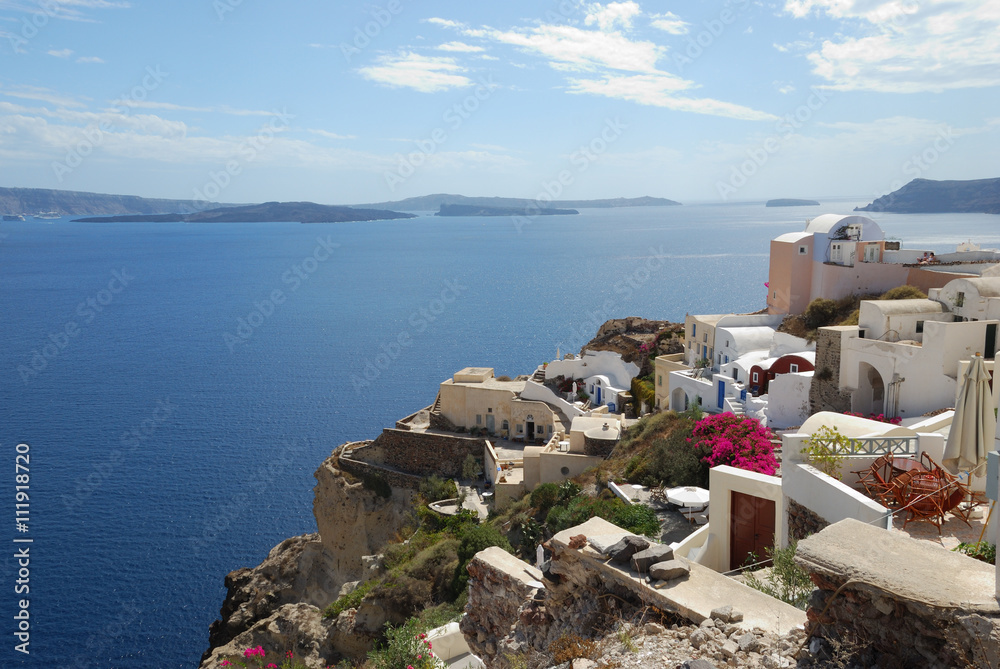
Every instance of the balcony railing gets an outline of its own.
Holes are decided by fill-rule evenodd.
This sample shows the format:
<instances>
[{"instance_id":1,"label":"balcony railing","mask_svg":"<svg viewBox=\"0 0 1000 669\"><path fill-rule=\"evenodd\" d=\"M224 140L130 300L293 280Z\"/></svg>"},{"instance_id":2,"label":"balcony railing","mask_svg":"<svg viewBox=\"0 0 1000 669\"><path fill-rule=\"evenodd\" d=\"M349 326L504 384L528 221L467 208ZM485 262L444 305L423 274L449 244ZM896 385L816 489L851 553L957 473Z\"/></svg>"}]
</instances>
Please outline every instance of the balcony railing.
<instances>
[{"instance_id":1,"label":"balcony railing","mask_svg":"<svg viewBox=\"0 0 1000 669\"><path fill-rule=\"evenodd\" d=\"M919 437L875 437L867 438L852 439L846 444L847 448L838 448L837 453L852 456L876 456L888 455L901 456L916 456L918 453ZM837 447L836 442L830 440L814 439L813 443L825 446L829 451Z\"/></svg>"}]
</instances>

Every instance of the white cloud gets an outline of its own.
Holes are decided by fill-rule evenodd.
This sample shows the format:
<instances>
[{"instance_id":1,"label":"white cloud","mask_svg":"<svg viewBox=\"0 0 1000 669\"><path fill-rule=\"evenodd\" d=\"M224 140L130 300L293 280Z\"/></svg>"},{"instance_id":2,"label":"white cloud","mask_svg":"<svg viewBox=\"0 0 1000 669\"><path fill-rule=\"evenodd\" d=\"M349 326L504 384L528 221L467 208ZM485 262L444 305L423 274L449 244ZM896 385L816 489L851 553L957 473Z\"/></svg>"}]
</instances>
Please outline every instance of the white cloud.
<instances>
[{"instance_id":1,"label":"white cloud","mask_svg":"<svg viewBox=\"0 0 1000 669\"><path fill-rule=\"evenodd\" d=\"M451 28L455 29L464 27L464 24L450 20L435 17L424 20L425 22L440 26L446 28Z\"/></svg>"},{"instance_id":2,"label":"white cloud","mask_svg":"<svg viewBox=\"0 0 1000 669\"><path fill-rule=\"evenodd\" d=\"M674 110L753 121L778 120L776 116L740 105L707 98L693 98L677 94L692 87L693 83L667 73L626 76L607 75L602 79L570 79L570 93L584 93L631 101L642 105L663 107Z\"/></svg>"},{"instance_id":3,"label":"white cloud","mask_svg":"<svg viewBox=\"0 0 1000 669\"><path fill-rule=\"evenodd\" d=\"M67 58L74 53L71 49L66 48L59 50L50 50L46 52L48 55L53 56L59 58Z\"/></svg>"},{"instance_id":4,"label":"white cloud","mask_svg":"<svg viewBox=\"0 0 1000 669\"><path fill-rule=\"evenodd\" d=\"M167 102L145 101L124 98L113 101L115 105L132 108L153 109L158 109L170 111L187 111L203 113L218 113L237 116L272 116L274 111L236 109L227 106L213 107L199 107L180 105Z\"/></svg>"},{"instance_id":5,"label":"white cloud","mask_svg":"<svg viewBox=\"0 0 1000 669\"><path fill-rule=\"evenodd\" d=\"M651 15L651 26L658 29L674 35L682 35L687 33L691 25L672 12L667 12L662 14L655 14Z\"/></svg>"},{"instance_id":6,"label":"white cloud","mask_svg":"<svg viewBox=\"0 0 1000 669\"><path fill-rule=\"evenodd\" d=\"M995 39L1000 29L1000 3L995 0L925 0L907 3L900 0L786 0L785 10L798 19L822 13L843 22L843 30L854 34L839 34L825 40L819 48L808 55L814 71L838 90L869 90L900 93L937 92L952 89L1000 85L1000 40Z\"/></svg>"},{"instance_id":7,"label":"white cloud","mask_svg":"<svg viewBox=\"0 0 1000 669\"><path fill-rule=\"evenodd\" d=\"M600 30L605 32L614 30L619 25L626 30L631 29L634 18L642 14L642 10L636 2L629 1L627 2L613 2L603 6L599 4L590 5L587 9L588 13L585 18L585 25L592 25L597 24Z\"/></svg>"},{"instance_id":8,"label":"white cloud","mask_svg":"<svg viewBox=\"0 0 1000 669\"><path fill-rule=\"evenodd\" d=\"M102 58L98 57L78 57L75 62L80 63L103 63L105 62Z\"/></svg>"},{"instance_id":9,"label":"white cloud","mask_svg":"<svg viewBox=\"0 0 1000 669\"><path fill-rule=\"evenodd\" d=\"M84 104L76 100L58 94L49 89L33 86L24 85L16 87L0 89L0 94L10 97L46 102L61 107L84 107Z\"/></svg>"},{"instance_id":10,"label":"white cloud","mask_svg":"<svg viewBox=\"0 0 1000 669\"><path fill-rule=\"evenodd\" d=\"M339 140L357 139L354 135L342 135L325 130L315 129L307 129L307 132L330 139Z\"/></svg>"},{"instance_id":11,"label":"white cloud","mask_svg":"<svg viewBox=\"0 0 1000 669\"><path fill-rule=\"evenodd\" d=\"M794 92L796 89L795 85L790 82L774 81L772 85L773 85L778 92L782 94L788 94Z\"/></svg>"},{"instance_id":12,"label":"white cloud","mask_svg":"<svg viewBox=\"0 0 1000 669\"><path fill-rule=\"evenodd\" d=\"M452 41L440 45L436 48L441 51L456 52L465 52L472 53L481 52L486 50L482 47L471 45L458 41Z\"/></svg>"},{"instance_id":13,"label":"white cloud","mask_svg":"<svg viewBox=\"0 0 1000 669\"><path fill-rule=\"evenodd\" d=\"M665 53L663 48L651 42L630 40L618 32L590 31L567 25L542 25L521 30L502 31L490 29L475 32L499 42L515 46L547 57L554 68L564 70L593 70L600 67L636 72L656 72L656 61Z\"/></svg>"},{"instance_id":14,"label":"white cloud","mask_svg":"<svg viewBox=\"0 0 1000 669\"><path fill-rule=\"evenodd\" d=\"M471 80L461 74L465 69L451 58L445 57L429 57L410 52L405 52L399 55L379 57L377 65L367 66L358 70L367 79L393 87L404 87L427 93L431 93L466 87L472 84Z\"/></svg>"}]
</instances>

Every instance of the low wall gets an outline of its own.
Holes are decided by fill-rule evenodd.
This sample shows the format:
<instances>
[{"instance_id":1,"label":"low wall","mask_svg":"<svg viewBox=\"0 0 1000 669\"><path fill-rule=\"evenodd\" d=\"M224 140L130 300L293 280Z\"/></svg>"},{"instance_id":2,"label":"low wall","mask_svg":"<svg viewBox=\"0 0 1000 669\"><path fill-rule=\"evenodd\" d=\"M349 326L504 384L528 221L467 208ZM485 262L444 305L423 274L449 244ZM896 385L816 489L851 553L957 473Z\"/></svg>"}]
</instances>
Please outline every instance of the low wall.
<instances>
[{"instance_id":1,"label":"low wall","mask_svg":"<svg viewBox=\"0 0 1000 669\"><path fill-rule=\"evenodd\" d=\"M418 489L423 477L404 473L366 462L342 456L338 460L340 469L362 479L367 476L379 476L394 488Z\"/></svg>"},{"instance_id":2,"label":"low wall","mask_svg":"<svg viewBox=\"0 0 1000 669\"><path fill-rule=\"evenodd\" d=\"M407 473L420 476L436 475L447 478L460 477L462 465L467 455L472 455L478 459L483 455L484 439L386 428L378 438L372 443L371 450L366 450L364 459L373 464L383 465Z\"/></svg>"},{"instance_id":3,"label":"low wall","mask_svg":"<svg viewBox=\"0 0 1000 669\"><path fill-rule=\"evenodd\" d=\"M782 492L786 500L790 500L809 510L829 523L834 523L846 519L854 519L867 524L874 524L885 528L889 511L881 505L843 483L824 474L810 465L787 462L782 467ZM792 535L787 516L783 519L782 538L782 545L786 545Z\"/></svg>"},{"instance_id":4,"label":"low wall","mask_svg":"<svg viewBox=\"0 0 1000 669\"><path fill-rule=\"evenodd\" d=\"M995 567L941 547L853 520L843 520L798 543L795 561L807 571L817 588L811 598L808 613L810 634L831 640L842 666L850 666L863 657L865 666L946 667L995 667L1000 665L1000 608L994 596Z\"/></svg>"},{"instance_id":5,"label":"low wall","mask_svg":"<svg viewBox=\"0 0 1000 669\"><path fill-rule=\"evenodd\" d=\"M788 537L790 541L798 541L818 532L831 524L814 512L789 498L787 506Z\"/></svg>"}]
</instances>

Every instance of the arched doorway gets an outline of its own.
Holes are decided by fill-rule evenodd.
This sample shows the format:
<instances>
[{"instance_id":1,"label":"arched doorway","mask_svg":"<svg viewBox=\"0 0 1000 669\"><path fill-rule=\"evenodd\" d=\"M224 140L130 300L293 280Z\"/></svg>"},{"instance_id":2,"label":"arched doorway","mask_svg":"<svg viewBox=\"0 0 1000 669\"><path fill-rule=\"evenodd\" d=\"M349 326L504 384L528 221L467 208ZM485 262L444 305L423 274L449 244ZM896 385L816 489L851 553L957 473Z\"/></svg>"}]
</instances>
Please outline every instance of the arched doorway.
<instances>
[{"instance_id":1,"label":"arched doorway","mask_svg":"<svg viewBox=\"0 0 1000 669\"><path fill-rule=\"evenodd\" d=\"M885 413L885 384L878 370L868 363L861 363L859 368L858 381L858 388L852 399L852 407L855 412L866 414L880 414Z\"/></svg>"}]
</instances>

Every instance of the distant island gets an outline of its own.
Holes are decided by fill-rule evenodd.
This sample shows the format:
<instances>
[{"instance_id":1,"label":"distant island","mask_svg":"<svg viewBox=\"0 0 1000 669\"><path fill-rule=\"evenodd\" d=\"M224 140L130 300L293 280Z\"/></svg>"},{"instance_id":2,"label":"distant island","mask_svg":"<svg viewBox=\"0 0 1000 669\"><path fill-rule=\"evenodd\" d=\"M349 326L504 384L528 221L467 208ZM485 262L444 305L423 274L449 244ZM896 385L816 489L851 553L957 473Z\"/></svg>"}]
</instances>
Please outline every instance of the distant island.
<instances>
[{"instance_id":1,"label":"distant island","mask_svg":"<svg viewBox=\"0 0 1000 669\"><path fill-rule=\"evenodd\" d=\"M487 197L471 197L449 194L436 194L410 198L398 201L355 205L361 207L408 211L439 211L442 205L464 205L472 207L503 208L525 210L540 207L576 209L589 208L613 208L667 206L680 206L681 203L667 199L651 197L600 199L592 200L564 200L544 201L521 198Z\"/></svg>"},{"instance_id":2,"label":"distant island","mask_svg":"<svg viewBox=\"0 0 1000 669\"><path fill-rule=\"evenodd\" d=\"M767 207L782 207L805 206L819 206L820 202L813 200L784 198L786 199L776 199L768 200L765 205Z\"/></svg>"},{"instance_id":3,"label":"distant island","mask_svg":"<svg viewBox=\"0 0 1000 669\"><path fill-rule=\"evenodd\" d=\"M174 212L187 213L216 208L238 206L234 204L224 204L202 201L146 198L135 196L36 188L0 188L0 213L11 215L31 215L37 212L50 212L59 216L106 216L130 214L168 214Z\"/></svg>"},{"instance_id":4,"label":"distant island","mask_svg":"<svg viewBox=\"0 0 1000 669\"><path fill-rule=\"evenodd\" d=\"M468 205L452 205L442 204L439 211L434 215L447 217L462 216L485 216L489 217L510 216L523 216L527 217L541 215L576 215L580 213L574 209L561 209L542 207L519 208L509 207L491 207Z\"/></svg>"},{"instance_id":5,"label":"distant island","mask_svg":"<svg viewBox=\"0 0 1000 669\"><path fill-rule=\"evenodd\" d=\"M152 215L131 215L83 218L76 221L96 223L119 222L177 222L200 223L254 222L286 222L319 223L346 222L416 218L414 214L372 209L358 209L349 207L322 205L309 202L269 202L263 204L220 208L196 213L176 213Z\"/></svg>"},{"instance_id":6,"label":"distant island","mask_svg":"<svg viewBox=\"0 0 1000 669\"><path fill-rule=\"evenodd\" d=\"M854 211L909 213L981 213L1000 214L1000 178L989 179L937 181L925 179L915 179L896 191L881 197L864 207L857 207Z\"/></svg>"}]
</instances>

